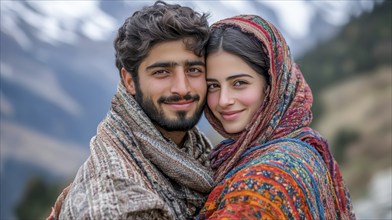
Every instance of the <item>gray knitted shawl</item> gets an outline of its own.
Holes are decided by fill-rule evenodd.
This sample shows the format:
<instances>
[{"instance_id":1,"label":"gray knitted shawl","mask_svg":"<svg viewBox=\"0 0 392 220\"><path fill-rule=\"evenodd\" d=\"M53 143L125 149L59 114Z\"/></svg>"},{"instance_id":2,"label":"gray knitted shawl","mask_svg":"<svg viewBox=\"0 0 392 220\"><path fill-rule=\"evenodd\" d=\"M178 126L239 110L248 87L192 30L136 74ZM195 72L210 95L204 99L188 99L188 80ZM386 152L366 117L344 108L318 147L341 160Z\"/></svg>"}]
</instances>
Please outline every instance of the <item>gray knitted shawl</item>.
<instances>
[{"instance_id":1,"label":"gray knitted shawl","mask_svg":"<svg viewBox=\"0 0 392 220\"><path fill-rule=\"evenodd\" d=\"M205 196L211 189L213 182L207 156L211 149L211 145L205 137L196 127L187 132L187 138L182 148L178 148L174 142L163 137L133 98L126 90L122 83L119 83L117 92L112 101L112 107L107 116L98 126L97 135L91 139L90 146L91 154L87 160L80 168L72 184L60 196L56 204L62 210L58 213L60 219L124 219L128 218L135 219L190 219L195 211L203 205Z\"/></svg>"}]
</instances>

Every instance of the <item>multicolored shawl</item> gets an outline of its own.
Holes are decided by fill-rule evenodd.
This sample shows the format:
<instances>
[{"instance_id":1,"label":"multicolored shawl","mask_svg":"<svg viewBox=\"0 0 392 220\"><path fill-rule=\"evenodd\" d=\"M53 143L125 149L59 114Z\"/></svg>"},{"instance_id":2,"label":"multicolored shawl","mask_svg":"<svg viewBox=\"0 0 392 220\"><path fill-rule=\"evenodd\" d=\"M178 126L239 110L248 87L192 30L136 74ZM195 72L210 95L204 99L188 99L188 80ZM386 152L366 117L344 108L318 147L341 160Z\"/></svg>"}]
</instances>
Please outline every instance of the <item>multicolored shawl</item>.
<instances>
[{"instance_id":1,"label":"multicolored shawl","mask_svg":"<svg viewBox=\"0 0 392 220\"><path fill-rule=\"evenodd\" d=\"M120 83L116 94L112 102L112 108L105 119L100 123L96 136L91 140L90 145L91 154L85 163L80 168L73 182L60 196L55 208L61 207L61 211L55 214L61 219L188 219L192 217L197 209L201 208L213 184L212 173L209 168L208 154L211 148L210 143L196 127L187 132L187 138L182 148L177 147L175 143L162 136L149 119L132 96L128 94L124 86Z\"/></svg>"},{"instance_id":2,"label":"multicolored shawl","mask_svg":"<svg viewBox=\"0 0 392 220\"><path fill-rule=\"evenodd\" d=\"M241 15L219 21L212 25L212 29L223 28L234 28L253 36L264 44L267 50L266 52L270 59L270 82L263 104L243 132L233 135L225 132L222 125L209 109L205 111L206 117L215 129L223 136L231 139L224 141L212 150L210 155L211 165L215 172L215 180L218 185L211 194L199 218L205 217L223 210L227 207L228 203L236 204L246 194L232 184L240 184L236 178L240 175L255 177L245 181L256 181L250 185L259 189L259 187L276 187L272 182L269 186L264 185L263 178L257 179L257 175L276 175L276 178L286 178L287 175L296 177L292 181L300 181L304 178L312 179L318 183L322 181L328 181L327 185L320 185L321 189L317 192L313 192L318 205L324 206L325 212L336 212L343 218L355 218L353 212L351 203L338 166L329 149L326 141L315 131L309 127L312 119L311 107L313 99L311 91L298 67L291 56L289 48L280 32L270 23L259 16L249 15ZM269 199L274 201L274 194L264 195L257 199L263 193L272 192L266 191L257 191L253 203L262 203ZM319 164L320 168L303 176L297 176L301 169L312 167L315 163ZM280 188L273 188L281 194L291 193L293 185L280 184ZM282 206L276 209L280 210L289 207L295 210L296 199L289 196L287 202L295 204L288 206L283 205L284 201L280 201ZM296 184L304 191L316 190L313 184L300 184ZM246 159L247 151L256 148L254 155L260 156L254 160ZM281 156L288 160L280 165L281 158L274 153L263 157L264 153L275 151L281 152ZM238 171L239 164L245 164L250 173L242 171L233 176L233 172ZM284 166L289 165L296 162L294 173L287 173ZM322 218L323 214L319 212L312 212L312 218ZM230 189L240 197L226 195ZM322 201L326 195L336 199ZM280 142L272 142L283 138L290 141ZM304 193L305 199L311 199L309 193ZM308 206L317 205L314 203L310 204L306 202L302 204ZM244 206L236 206L238 212ZM285 210L289 213L296 212L293 210ZM271 215L273 218L280 215ZM275 168L281 170L276 172ZM287 147L291 151L286 151ZM267 162L263 160L269 158ZM297 154L293 152L298 150Z\"/></svg>"}]
</instances>

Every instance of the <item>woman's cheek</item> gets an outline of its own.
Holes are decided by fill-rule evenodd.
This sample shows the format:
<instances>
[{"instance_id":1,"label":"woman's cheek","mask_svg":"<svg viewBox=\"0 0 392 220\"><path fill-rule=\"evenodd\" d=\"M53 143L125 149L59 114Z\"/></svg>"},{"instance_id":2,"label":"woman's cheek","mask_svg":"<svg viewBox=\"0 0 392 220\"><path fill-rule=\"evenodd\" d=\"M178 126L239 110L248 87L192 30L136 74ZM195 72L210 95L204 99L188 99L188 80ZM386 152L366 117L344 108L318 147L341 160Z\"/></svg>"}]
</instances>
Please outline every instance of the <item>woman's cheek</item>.
<instances>
[{"instance_id":1,"label":"woman's cheek","mask_svg":"<svg viewBox=\"0 0 392 220\"><path fill-rule=\"evenodd\" d=\"M208 93L207 91L207 103L208 107L212 110L216 107L216 103L218 103L217 96L212 93Z\"/></svg>"}]
</instances>

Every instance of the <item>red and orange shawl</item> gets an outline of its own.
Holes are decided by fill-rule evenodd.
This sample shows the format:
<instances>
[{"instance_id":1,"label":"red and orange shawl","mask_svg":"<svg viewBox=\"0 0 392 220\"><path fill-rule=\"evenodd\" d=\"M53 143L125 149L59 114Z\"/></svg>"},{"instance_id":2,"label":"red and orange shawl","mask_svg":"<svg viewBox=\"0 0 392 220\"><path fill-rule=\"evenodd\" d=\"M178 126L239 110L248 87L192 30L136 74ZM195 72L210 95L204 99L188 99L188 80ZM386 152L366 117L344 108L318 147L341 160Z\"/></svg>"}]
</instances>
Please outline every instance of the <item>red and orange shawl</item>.
<instances>
[{"instance_id":1,"label":"red and orange shawl","mask_svg":"<svg viewBox=\"0 0 392 220\"><path fill-rule=\"evenodd\" d=\"M207 107L205 113L208 120L219 133L228 139L219 144L210 154L211 163L215 173L214 179L217 184L197 218L202 219L249 219L355 219L353 208L339 168L331 153L327 143L316 131L309 127L312 119L311 107L313 99L311 91L300 70L292 58L289 48L280 32L270 23L259 16L249 15L241 15L219 21L212 25L212 30L218 29L234 28L253 36L265 45L270 61L269 75L271 80L264 102L244 131L235 135L226 133L220 123Z\"/></svg>"}]
</instances>

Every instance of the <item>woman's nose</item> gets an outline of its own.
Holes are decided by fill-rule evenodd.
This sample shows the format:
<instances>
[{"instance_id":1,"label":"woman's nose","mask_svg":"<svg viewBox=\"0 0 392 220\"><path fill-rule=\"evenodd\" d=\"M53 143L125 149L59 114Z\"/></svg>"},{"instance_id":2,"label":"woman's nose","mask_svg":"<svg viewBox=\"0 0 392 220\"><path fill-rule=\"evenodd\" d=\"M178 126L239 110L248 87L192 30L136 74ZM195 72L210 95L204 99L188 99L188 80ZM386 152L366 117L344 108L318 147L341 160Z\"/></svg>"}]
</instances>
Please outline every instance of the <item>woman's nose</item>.
<instances>
[{"instance_id":1,"label":"woman's nose","mask_svg":"<svg viewBox=\"0 0 392 220\"><path fill-rule=\"evenodd\" d=\"M222 107L224 107L234 104L235 100L231 92L230 91L230 90L223 88L221 88L221 90L219 100L219 105Z\"/></svg>"}]
</instances>

